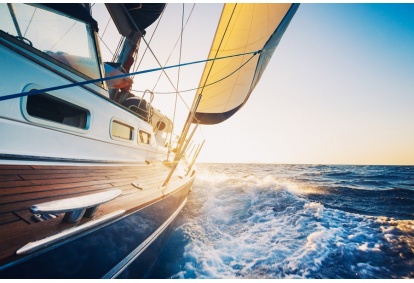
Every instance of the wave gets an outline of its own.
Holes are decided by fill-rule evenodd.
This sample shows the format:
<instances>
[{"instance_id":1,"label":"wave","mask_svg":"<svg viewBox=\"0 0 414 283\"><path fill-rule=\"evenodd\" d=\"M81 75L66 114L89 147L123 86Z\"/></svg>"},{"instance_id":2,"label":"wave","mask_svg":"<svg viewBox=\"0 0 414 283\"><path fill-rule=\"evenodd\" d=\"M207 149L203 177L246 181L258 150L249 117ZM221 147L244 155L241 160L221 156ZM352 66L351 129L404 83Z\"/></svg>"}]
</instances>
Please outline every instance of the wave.
<instances>
[{"instance_id":1,"label":"wave","mask_svg":"<svg viewBox=\"0 0 414 283\"><path fill-rule=\"evenodd\" d=\"M352 182L332 182L328 179L322 181L298 178L296 173L294 178L284 175L280 178L278 174L268 174L268 172L260 174L245 174L242 170L229 167L231 174L214 171L202 171L197 180L201 186L209 187L221 191L225 191L229 188L237 188L245 190L250 189L269 189L277 190L284 189L297 196L305 199L309 201L315 201L343 211L366 215L391 217L399 219L414 219L414 189L405 185L399 186L387 186L383 183L369 180L365 180L359 179Z\"/></svg>"},{"instance_id":2,"label":"wave","mask_svg":"<svg viewBox=\"0 0 414 283\"><path fill-rule=\"evenodd\" d=\"M173 242L172 246L163 253L165 257L179 259L177 264L172 267L166 277L173 278L408 278L414 277L412 257L414 253L414 225L413 216L409 219L400 219L387 215L385 207L395 208L386 202L393 200L398 204L404 206L402 199L406 200L405 209L412 212L412 191L403 189L393 189L382 191L373 192L344 187L311 187L285 175L281 178L263 171L252 174L236 168L225 170L219 167L210 167L198 176L188 202L177 222L178 227L171 238ZM157 266L165 266L164 262ZM378 207L373 210L370 206Z\"/></svg>"}]
</instances>

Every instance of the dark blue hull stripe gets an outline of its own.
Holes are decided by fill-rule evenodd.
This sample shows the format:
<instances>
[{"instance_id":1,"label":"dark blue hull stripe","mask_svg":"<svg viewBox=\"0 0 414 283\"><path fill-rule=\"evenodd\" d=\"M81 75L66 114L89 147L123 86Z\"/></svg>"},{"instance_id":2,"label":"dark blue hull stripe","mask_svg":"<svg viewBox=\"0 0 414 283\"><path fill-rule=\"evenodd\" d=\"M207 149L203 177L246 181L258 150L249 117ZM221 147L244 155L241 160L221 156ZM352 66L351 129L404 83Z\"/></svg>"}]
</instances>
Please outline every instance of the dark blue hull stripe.
<instances>
[{"instance_id":1,"label":"dark blue hull stripe","mask_svg":"<svg viewBox=\"0 0 414 283\"><path fill-rule=\"evenodd\" d=\"M187 202L187 197L177 210L149 237L125 258L120 262L106 274L102 277L105 279L111 278L115 278L133 262L154 240L156 240L159 235L170 225L180 212Z\"/></svg>"}]
</instances>

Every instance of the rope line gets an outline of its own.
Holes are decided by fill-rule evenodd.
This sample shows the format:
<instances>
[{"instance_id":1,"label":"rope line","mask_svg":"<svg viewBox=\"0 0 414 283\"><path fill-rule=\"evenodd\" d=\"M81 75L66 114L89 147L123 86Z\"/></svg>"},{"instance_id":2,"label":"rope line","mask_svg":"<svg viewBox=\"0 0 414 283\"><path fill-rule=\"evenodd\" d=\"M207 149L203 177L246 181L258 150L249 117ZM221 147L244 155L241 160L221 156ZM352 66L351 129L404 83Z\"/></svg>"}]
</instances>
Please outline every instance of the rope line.
<instances>
[{"instance_id":1,"label":"rope line","mask_svg":"<svg viewBox=\"0 0 414 283\"><path fill-rule=\"evenodd\" d=\"M27 92L18 93L2 96L0 97L0 101L8 100L9 99L21 97L43 93L77 86L81 86L89 84L107 81L120 78L128 77L132 75L136 75L158 71L163 71L167 69L176 68L176 67L185 66L207 62L212 61L242 56L250 54L254 54L252 57L262 52L260 50L256 51L245 53L210 59L196 61L180 64L165 67L149 69L137 72L130 73L112 76L103 78L88 80L81 82L74 83L68 84L36 90L27 91Z\"/></svg>"},{"instance_id":2,"label":"rope line","mask_svg":"<svg viewBox=\"0 0 414 283\"><path fill-rule=\"evenodd\" d=\"M239 70L251 60L257 54L253 54L248 60L235 70L226 76L208 84L195 88L185 90L181 90L179 91L180 93L193 91L195 90L202 89L209 86L213 85L229 77L235 73ZM154 94L174 94L177 92L157 92L153 91ZM142 93L145 91L137 90L132 90L130 91Z\"/></svg>"}]
</instances>

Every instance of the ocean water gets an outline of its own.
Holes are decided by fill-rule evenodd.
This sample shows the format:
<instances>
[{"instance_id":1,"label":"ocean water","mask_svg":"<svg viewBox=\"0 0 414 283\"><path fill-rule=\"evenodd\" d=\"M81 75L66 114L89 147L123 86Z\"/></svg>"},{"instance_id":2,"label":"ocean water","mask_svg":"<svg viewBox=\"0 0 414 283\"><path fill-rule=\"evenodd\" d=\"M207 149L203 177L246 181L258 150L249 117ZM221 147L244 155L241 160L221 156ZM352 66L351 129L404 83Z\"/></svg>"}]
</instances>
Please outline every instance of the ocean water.
<instances>
[{"instance_id":1,"label":"ocean water","mask_svg":"<svg viewBox=\"0 0 414 283\"><path fill-rule=\"evenodd\" d=\"M303 165L235 164L201 164L193 189L189 196L187 204L177 219L175 229L151 271L150 278L381 278L414 278L414 166L349 166Z\"/></svg>"}]
</instances>

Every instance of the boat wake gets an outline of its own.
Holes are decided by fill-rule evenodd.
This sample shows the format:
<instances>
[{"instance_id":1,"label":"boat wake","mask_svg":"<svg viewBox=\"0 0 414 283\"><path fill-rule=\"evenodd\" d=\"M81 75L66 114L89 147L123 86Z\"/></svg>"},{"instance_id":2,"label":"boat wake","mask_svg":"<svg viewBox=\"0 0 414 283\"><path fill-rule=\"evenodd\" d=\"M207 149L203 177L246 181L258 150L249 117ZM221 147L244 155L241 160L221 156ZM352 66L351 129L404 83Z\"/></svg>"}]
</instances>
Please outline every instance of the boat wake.
<instances>
[{"instance_id":1,"label":"boat wake","mask_svg":"<svg viewBox=\"0 0 414 283\"><path fill-rule=\"evenodd\" d=\"M312 189L303 184L285 176L281 178L269 172L249 170L223 169L223 164L222 168L210 167L200 172L191 197L177 223L177 227L160 259L179 258L178 262L163 274L153 274L154 277L163 276L174 278L412 278L414 262L414 219L401 219L350 212L349 209L341 209L341 205L332 205L333 201L327 192L316 194L317 188ZM315 195L319 197L318 201L314 201ZM254 172L248 174L242 172Z\"/></svg>"}]
</instances>

